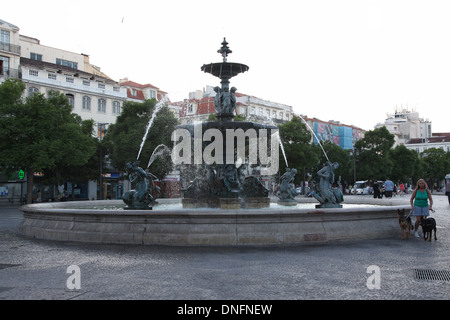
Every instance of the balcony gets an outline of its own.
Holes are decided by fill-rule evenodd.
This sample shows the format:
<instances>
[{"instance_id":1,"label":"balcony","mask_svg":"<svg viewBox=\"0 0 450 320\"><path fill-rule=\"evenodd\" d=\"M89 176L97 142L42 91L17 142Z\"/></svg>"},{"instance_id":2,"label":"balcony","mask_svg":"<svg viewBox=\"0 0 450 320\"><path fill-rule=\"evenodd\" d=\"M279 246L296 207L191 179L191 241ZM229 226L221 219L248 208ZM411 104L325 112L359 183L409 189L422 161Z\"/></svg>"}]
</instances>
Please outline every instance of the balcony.
<instances>
[{"instance_id":1,"label":"balcony","mask_svg":"<svg viewBox=\"0 0 450 320\"><path fill-rule=\"evenodd\" d=\"M13 69L9 68L9 69L4 68L0 68L0 78L5 77L3 78L8 78L21 79L21 72L17 69Z\"/></svg>"},{"instance_id":2,"label":"balcony","mask_svg":"<svg viewBox=\"0 0 450 320\"><path fill-rule=\"evenodd\" d=\"M17 45L9 44L11 43L0 42L0 51L6 52L14 54L20 55L21 49L21 47Z\"/></svg>"}]
</instances>

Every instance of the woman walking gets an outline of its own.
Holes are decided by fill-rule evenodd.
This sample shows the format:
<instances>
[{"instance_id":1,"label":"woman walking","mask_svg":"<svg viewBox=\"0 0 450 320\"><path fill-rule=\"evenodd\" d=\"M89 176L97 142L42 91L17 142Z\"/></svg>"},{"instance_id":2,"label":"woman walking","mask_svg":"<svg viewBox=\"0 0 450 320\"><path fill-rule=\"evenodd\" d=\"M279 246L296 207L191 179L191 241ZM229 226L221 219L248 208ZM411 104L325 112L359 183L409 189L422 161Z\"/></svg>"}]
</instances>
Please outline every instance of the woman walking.
<instances>
[{"instance_id":1,"label":"woman walking","mask_svg":"<svg viewBox=\"0 0 450 320\"><path fill-rule=\"evenodd\" d=\"M433 200L430 192L426 183L423 179L418 179L416 187L412 194L410 201L412 213L412 215L416 217L415 226L415 237L420 237L418 233L418 228L420 224L421 219L429 215L429 211L432 210Z\"/></svg>"}]
</instances>

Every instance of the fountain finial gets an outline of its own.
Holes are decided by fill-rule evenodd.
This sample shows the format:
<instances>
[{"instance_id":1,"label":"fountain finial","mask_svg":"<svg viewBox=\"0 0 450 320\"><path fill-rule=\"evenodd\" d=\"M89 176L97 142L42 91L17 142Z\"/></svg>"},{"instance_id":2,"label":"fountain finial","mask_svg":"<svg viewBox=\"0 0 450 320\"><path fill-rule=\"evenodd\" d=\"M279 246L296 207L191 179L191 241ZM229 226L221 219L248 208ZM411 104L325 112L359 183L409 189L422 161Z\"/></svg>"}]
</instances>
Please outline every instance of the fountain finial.
<instances>
[{"instance_id":1,"label":"fountain finial","mask_svg":"<svg viewBox=\"0 0 450 320\"><path fill-rule=\"evenodd\" d=\"M228 42L227 42L225 37L224 36L224 41L222 42L222 46L217 52L221 54L223 57L223 62L227 62L227 58L228 54L232 53L232 49L231 51L228 46Z\"/></svg>"}]
</instances>

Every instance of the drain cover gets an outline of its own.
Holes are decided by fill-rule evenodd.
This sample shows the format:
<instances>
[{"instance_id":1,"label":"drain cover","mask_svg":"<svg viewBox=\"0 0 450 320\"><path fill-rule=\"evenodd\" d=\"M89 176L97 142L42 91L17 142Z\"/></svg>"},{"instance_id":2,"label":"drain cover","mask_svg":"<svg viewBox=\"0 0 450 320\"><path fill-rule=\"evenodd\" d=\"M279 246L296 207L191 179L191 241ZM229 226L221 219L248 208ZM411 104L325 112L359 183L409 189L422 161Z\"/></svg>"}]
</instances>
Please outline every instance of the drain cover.
<instances>
[{"instance_id":1,"label":"drain cover","mask_svg":"<svg viewBox=\"0 0 450 320\"><path fill-rule=\"evenodd\" d=\"M435 280L446 281L450 281L450 271L439 270L421 269L414 269L415 273L415 279L420 280Z\"/></svg>"}]
</instances>

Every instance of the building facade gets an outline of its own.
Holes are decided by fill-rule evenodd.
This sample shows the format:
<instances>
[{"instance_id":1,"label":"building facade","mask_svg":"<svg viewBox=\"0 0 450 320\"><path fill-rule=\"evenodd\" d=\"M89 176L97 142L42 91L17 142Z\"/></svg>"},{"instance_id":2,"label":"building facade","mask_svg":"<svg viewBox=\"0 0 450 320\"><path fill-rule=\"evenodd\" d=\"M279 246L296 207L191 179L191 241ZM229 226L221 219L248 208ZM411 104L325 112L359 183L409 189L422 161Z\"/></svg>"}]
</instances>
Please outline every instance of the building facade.
<instances>
[{"instance_id":1,"label":"building facade","mask_svg":"<svg viewBox=\"0 0 450 320\"><path fill-rule=\"evenodd\" d=\"M408 140L417 138L421 139L425 139L432 136L432 122L427 119L420 118L418 112L414 111L410 111L404 108L396 110L394 114L388 114L386 119L384 123L380 123L375 126L375 129L385 126L389 132L395 136L395 142L394 146L405 144Z\"/></svg>"},{"instance_id":2,"label":"building facade","mask_svg":"<svg viewBox=\"0 0 450 320\"><path fill-rule=\"evenodd\" d=\"M95 135L102 139L103 131L110 124L115 123L125 101L143 101L140 97L136 99L129 83L122 84L112 79L101 71L99 67L91 64L88 55L42 45L38 39L19 34L20 28L0 19L0 84L9 78L20 79L25 85L24 97L37 93L41 93L47 96L50 91L58 91L65 94L73 108L73 112L77 114L84 120L93 119ZM108 193L113 197L122 195L121 187L119 183L120 173L107 166L103 172L103 188L98 188L98 181L90 181L78 186L69 184L65 186L69 194L74 187L76 197L92 199L105 198ZM154 97L159 100L166 93L151 85L145 85L139 89L144 92L142 98L149 99ZM99 189L104 191L102 196L98 193Z\"/></svg>"},{"instance_id":3,"label":"building facade","mask_svg":"<svg viewBox=\"0 0 450 320\"><path fill-rule=\"evenodd\" d=\"M365 130L354 126L342 124L338 121L332 121L334 120L326 121L320 120L316 118L311 118L304 116L294 115L306 122L309 127L314 133L312 139L316 144L318 139L321 143L324 142L329 141L339 146L345 150L349 150L353 149L355 143L364 137Z\"/></svg>"},{"instance_id":4,"label":"building facade","mask_svg":"<svg viewBox=\"0 0 450 320\"><path fill-rule=\"evenodd\" d=\"M0 83L4 82L7 78L13 78L17 79L20 78L20 72L19 68L20 64L20 55L21 53L19 41L19 28L12 24L2 20L0 20Z\"/></svg>"},{"instance_id":5,"label":"building facade","mask_svg":"<svg viewBox=\"0 0 450 320\"><path fill-rule=\"evenodd\" d=\"M244 117L249 121L271 124L278 124L283 123L292 119L293 113L291 106L273 102L242 93L236 92L236 108L235 113ZM202 90L198 90L189 94L189 98L181 102L173 103L180 108L180 122L184 124L202 121L207 121L211 114L215 114L214 102L214 98L216 94L212 86L207 86Z\"/></svg>"},{"instance_id":6,"label":"building facade","mask_svg":"<svg viewBox=\"0 0 450 320\"><path fill-rule=\"evenodd\" d=\"M413 150L420 154L428 149L433 148L441 149L446 152L450 152L450 133L433 133L432 137L424 138L419 138L411 139L406 143L404 144L407 149Z\"/></svg>"}]
</instances>

